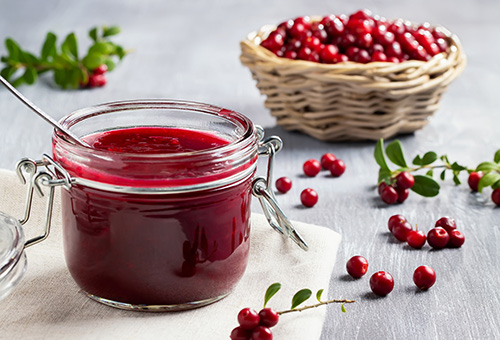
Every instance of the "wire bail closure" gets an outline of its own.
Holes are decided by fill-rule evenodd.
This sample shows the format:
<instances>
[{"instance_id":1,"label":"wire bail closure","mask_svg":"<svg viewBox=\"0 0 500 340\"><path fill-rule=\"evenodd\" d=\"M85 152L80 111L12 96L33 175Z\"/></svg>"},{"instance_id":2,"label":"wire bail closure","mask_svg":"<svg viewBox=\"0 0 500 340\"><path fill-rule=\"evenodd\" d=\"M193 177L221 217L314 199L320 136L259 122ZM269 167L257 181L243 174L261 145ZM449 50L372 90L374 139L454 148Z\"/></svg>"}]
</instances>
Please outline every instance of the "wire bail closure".
<instances>
[{"instance_id":1,"label":"wire bail closure","mask_svg":"<svg viewBox=\"0 0 500 340\"><path fill-rule=\"evenodd\" d=\"M302 249L306 251L310 248L298 232L296 231L291 222L282 210L278 203L271 186L273 182L272 178L275 154L282 149L283 143L279 137L273 136L264 139L264 130L261 126L256 126L257 132L259 139L259 156L268 156L267 174L266 178L261 176L254 179L252 186L252 194L258 198L268 222L272 228L285 237L289 237Z\"/></svg>"}]
</instances>

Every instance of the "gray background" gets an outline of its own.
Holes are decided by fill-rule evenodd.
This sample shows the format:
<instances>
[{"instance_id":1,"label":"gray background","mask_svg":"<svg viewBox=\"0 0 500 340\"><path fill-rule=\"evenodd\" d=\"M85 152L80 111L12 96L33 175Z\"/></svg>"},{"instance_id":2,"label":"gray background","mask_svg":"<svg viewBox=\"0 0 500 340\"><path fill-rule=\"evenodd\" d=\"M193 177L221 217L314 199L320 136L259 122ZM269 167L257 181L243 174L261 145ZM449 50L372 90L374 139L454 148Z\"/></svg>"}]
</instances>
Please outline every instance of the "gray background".
<instances>
[{"instance_id":1,"label":"gray background","mask_svg":"<svg viewBox=\"0 0 500 340\"><path fill-rule=\"evenodd\" d=\"M57 119L78 108L115 100L145 98L173 98L206 102L237 110L247 115L256 123L266 127L267 133L280 135L286 144L276 163L275 176L289 175L294 182L292 191L277 198L291 218L328 227L342 234L343 239L330 285L330 297L357 299L359 303L347 306L349 312L343 315L337 305L329 307L322 338L358 339L500 339L499 277L500 209L493 206L488 189L483 195L470 193L467 185L456 187L448 179L437 198L422 198L413 193L403 205L385 206L378 198L375 191L377 168L372 156L374 143L323 143L301 134L287 132L277 126L263 105L264 99L258 92L248 70L239 63L239 42L248 33L267 23L275 23L304 14L350 13L363 7L389 18L402 17L417 22L427 21L444 25L460 37L468 57L468 67L451 86L441 102L441 107L428 126L414 134L400 137L408 156L433 150L472 167L485 160L491 160L494 152L500 147L500 123L498 85L500 81L499 54L500 2L492 0L351 1L339 2L286 0L274 1L202 0L182 1L149 0L145 1L14 1L0 0L0 40L11 36L29 51L39 51L46 32L52 30L60 36L75 31L84 47L87 43L86 32L92 25L117 24L124 30L115 41L135 50L108 77L108 86L94 90L62 91L54 86L50 77L43 77L35 86L21 86L22 92ZM0 167L11 169L20 157L37 157L50 150L51 128L25 108L4 89L0 89ZM466 242L462 249L433 251L426 245L422 250L413 250L391 238L386 227L387 218L400 212L426 232L441 215L453 216L466 236ZM395 290L386 298L376 298L369 290L369 275L355 282L345 275L345 261L355 254L363 254L370 262L369 274L384 269L395 277ZM332 178L324 173L315 178L305 178L301 173L302 162L311 157L319 158L324 152L333 152L347 164L347 172L340 178ZM418 292L412 282L413 269L422 264L432 265L438 276L436 285L427 292ZM319 203L310 210L299 205L299 192L306 187L316 188L320 196ZM253 210L259 211L259 205L254 202ZM2 44L0 54L6 54Z\"/></svg>"}]
</instances>

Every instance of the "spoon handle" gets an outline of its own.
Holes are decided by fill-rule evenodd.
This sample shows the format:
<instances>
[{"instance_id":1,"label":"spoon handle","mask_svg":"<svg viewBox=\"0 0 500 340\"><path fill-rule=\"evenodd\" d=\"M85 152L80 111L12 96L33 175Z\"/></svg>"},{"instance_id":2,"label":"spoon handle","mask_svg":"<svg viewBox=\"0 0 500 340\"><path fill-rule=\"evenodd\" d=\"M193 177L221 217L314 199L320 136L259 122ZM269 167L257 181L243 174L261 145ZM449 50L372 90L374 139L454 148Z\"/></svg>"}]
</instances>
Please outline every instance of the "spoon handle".
<instances>
[{"instance_id":1,"label":"spoon handle","mask_svg":"<svg viewBox=\"0 0 500 340\"><path fill-rule=\"evenodd\" d=\"M55 128L63 132L70 139L74 142L82 146L91 147L83 141L77 136L57 122L55 119L43 111L34 104L18 91L4 78L0 74L0 82L15 96L28 107Z\"/></svg>"}]
</instances>

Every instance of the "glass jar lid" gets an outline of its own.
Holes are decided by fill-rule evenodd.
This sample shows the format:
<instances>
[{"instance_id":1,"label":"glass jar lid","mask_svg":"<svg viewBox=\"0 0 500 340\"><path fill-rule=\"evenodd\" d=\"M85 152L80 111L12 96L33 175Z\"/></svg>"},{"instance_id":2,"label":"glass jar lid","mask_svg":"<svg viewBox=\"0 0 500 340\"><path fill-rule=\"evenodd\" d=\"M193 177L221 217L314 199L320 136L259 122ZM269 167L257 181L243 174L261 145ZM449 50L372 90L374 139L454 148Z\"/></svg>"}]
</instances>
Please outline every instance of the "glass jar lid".
<instances>
[{"instance_id":1,"label":"glass jar lid","mask_svg":"<svg viewBox=\"0 0 500 340\"><path fill-rule=\"evenodd\" d=\"M0 211L0 300L6 297L22 278L25 272L27 263L24 248L24 244L25 240L22 228L19 222L14 218Z\"/></svg>"}]
</instances>

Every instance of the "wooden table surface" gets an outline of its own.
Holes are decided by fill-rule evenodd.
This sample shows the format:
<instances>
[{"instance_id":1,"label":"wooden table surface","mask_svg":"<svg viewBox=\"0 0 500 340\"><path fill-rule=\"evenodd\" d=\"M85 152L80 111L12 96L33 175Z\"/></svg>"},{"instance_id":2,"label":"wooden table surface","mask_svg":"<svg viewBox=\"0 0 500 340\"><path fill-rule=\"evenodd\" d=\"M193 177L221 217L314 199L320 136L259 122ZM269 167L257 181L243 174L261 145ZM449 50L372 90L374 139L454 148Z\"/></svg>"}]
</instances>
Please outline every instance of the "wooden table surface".
<instances>
[{"instance_id":1,"label":"wooden table surface","mask_svg":"<svg viewBox=\"0 0 500 340\"><path fill-rule=\"evenodd\" d=\"M239 62L239 42L248 33L267 23L275 23L304 14L350 13L365 6L388 18L402 17L417 22L427 21L444 25L460 37L468 57L468 64L464 72L450 87L429 125L416 133L400 137L407 156L432 150L470 166L492 159L494 151L500 148L500 64L498 60L500 53L500 2L493 0L428 0L391 2L383 0L339 2L285 0L269 1L258 0L176 1L145 0L81 1L16 1L0 0L0 39L12 37L28 50L38 51L47 31L56 32L60 38L71 31L75 31L84 47L89 43L86 34L91 25L120 25L123 30L116 41L135 50L108 76L108 83L103 89L62 91L54 86L50 77L43 77L35 86L21 86L20 91L57 119L79 108L110 101L143 98L172 98L206 102L240 111L265 128L268 135L277 134L286 145L277 158L275 176L290 176L294 182L292 192L277 197L290 218L328 227L342 234L343 238L330 284L330 297L358 299L344 315L337 306L329 307L321 339L500 339L500 252L500 208L495 208L489 197L489 189L482 195L471 193L466 184L457 187L449 180L443 183L440 195L434 198L423 198L413 193L403 205L387 206L379 200L374 187L378 168L372 157L375 142L339 143L324 143L298 133L288 132L277 126L267 110L250 74ZM13 169L17 160L23 157L37 158L44 152L50 152L51 127L35 116L4 89L0 89L0 168ZM426 232L440 216L453 216L467 238L463 248L434 251L427 246L420 250L414 250L394 240L387 232L387 218L399 212ZM389 271L396 280L394 291L385 298L377 298L370 292L368 276L354 282L345 275L345 261L355 254L363 254L370 262L369 274L379 270ZM318 158L326 152L333 152L347 164L346 173L339 179L322 174L315 178L306 178L301 174L302 162L311 157ZM422 264L432 265L438 276L436 285L426 292L417 291L412 281L413 269ZM306 187L316 188L320 196L319 203L312 209L302 208L299 203L300 190ZM261 209L255 200L253 210ZM2 44L0 54L7 52Z\"/></svg>"}]
</instances>

